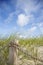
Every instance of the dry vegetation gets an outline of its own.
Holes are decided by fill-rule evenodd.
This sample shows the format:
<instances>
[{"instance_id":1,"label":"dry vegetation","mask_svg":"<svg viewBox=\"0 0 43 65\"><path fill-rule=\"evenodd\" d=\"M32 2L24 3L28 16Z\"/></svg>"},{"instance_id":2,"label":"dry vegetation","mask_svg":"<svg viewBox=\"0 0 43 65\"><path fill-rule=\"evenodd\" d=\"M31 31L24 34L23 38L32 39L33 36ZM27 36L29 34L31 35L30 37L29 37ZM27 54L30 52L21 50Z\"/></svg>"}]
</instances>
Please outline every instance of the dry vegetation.
<instances>
[{"instance_id":1,"label":"dry vegetation","mask_svg":"<svg viewBox=\"0 0 43 65\"><path fill-rule=\"evenodd\" d=\"M19 39L19 43L21 47L23 47L24 50L26 50L34 56L38 57L37 56L37 47L43 46L43 37L39 37L41 38L36 38L24 39ZM18 54L18 62L20 65L35 65L35 63L33 62L35 62L30 56L29 59L26 55L19 51ZM7 65L8 57L8 55L9 47L7 47L1 51L0 52L0 65ZM11 36L8 38L4 39L0 39L0 48L1 48L8 43L13 39L15 39L15 38ZM41 65L40 63L39 65ZM29 63L30 63L31 64L29 64ZM32 64L32 63L33 63L34 64ZM37 63L37 65L38 65L38 64ZM42 65L43 65L43 64L42 63Z\"/></svg>"}]
</instances>

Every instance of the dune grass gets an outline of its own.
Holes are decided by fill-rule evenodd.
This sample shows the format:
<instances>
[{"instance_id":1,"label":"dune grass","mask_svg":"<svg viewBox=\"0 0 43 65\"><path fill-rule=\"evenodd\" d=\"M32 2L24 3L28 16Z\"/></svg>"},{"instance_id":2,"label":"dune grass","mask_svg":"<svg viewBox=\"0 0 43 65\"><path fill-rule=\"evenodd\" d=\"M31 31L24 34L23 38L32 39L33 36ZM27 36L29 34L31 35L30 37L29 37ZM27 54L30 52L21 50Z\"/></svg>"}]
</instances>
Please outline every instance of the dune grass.
<instances>
[{"instance_id":1,"label":"dune grass","mask_svg":"<svg viewBox=\"0 0 43 65\"><path fill-rule=\"evenodd\" d=\"M33 47L31 46L43 46L43 35L42 37L36 38L22 39L24 38L20 39L19 40L20 47L21 45L22 47L27 49L28 50L34 52L32 51ZM6 61L7 63L8 57L8 53L9 49L7 48L6 48L1 51L0 52L0 56L1 54L0 59L0 65L5 65ZM14 36L10 36L10 37L3 39L5 38L0 39L0 48L4 48L2 47L10 42L10 41L15 39L15 37ZM23 53L19 52L19 55ZM24 57L25 59L25 54ZM4 60L3 61L3 59L4 59Z\"/></svg>"}]
</instances>

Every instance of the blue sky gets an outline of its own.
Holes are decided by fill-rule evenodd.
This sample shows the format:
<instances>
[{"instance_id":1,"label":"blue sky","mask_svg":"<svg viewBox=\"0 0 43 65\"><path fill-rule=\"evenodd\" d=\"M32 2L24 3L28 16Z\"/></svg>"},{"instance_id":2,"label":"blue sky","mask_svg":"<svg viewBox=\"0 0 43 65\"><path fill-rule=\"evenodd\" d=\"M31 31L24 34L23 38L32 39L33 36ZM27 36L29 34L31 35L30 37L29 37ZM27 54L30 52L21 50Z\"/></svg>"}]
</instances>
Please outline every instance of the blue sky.
<instances>
[{"instance_id":1,"label":"blue sky","mask_svg":"<svg viewBox=\"0 0 43 65\"><path fill-rule=\"evenodd\" d=\"M43 35L43 0L0 0L0 35L7 35L14 34L15 33L20 35L20 37L31 37Z\"/></svg>"}]
</instances>

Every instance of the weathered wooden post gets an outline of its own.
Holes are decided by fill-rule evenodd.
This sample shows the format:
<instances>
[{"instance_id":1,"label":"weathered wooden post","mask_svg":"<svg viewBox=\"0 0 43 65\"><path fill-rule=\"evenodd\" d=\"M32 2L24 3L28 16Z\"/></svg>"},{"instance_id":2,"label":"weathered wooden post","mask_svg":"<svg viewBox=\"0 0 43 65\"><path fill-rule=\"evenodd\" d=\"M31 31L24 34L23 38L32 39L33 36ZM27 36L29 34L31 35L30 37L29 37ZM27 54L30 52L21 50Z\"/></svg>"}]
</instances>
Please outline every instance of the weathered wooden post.
<instances>
[{"instance_id":1,"label":"weathered wooden post","mask_svg":"<svg viewBox=\"0 0 43 65\"><path fill-rule=\"evenodd\" d=\"M18 44L17 43L16 41L12 41L9 46L9 65L18 65L17 62L17 46L16 48L14 44Z\"/></svg>"}]
</instances>

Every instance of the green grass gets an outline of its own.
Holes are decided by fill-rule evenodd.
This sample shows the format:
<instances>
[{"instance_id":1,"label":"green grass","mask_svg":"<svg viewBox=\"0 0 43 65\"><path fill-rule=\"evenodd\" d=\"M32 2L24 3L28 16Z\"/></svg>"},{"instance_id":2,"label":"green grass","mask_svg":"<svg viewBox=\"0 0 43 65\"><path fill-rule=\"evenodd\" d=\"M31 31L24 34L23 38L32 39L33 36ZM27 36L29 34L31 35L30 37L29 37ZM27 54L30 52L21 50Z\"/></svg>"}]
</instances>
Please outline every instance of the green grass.
<instances>
[{"instance_id":1,"label":"green grass","mask_svg":"<svg viewBox=\"0 0 43 65\"><path fill-rule=\"evenodd\" d=\"M19 44L20 44L20 46L22 46L23 48L25 47L28 50L34 52L32 51L34 48L32 46L43 46L43 37L39 37L39 38L30 38L30 39L19 39ZM2 51L0 51L1 58L0 58L0 65L5 65L6 62L7 62L8 59L9 48L6 47L5 49L2 50ZM4 45L8 44L11 40L14 40L16 37L13 36L10 36L10 37L5 39L4 38L0 39L0 48L3 48ZM24 54L22 52L19 52L19 56L20 54ZM24 55L24 58L25 58L25 55ZM3 58L1 59L1 58ZM3 60L4 59L4 61ZM4 61L6 61L4 62Z\"/></svg>"}]
</instances>

